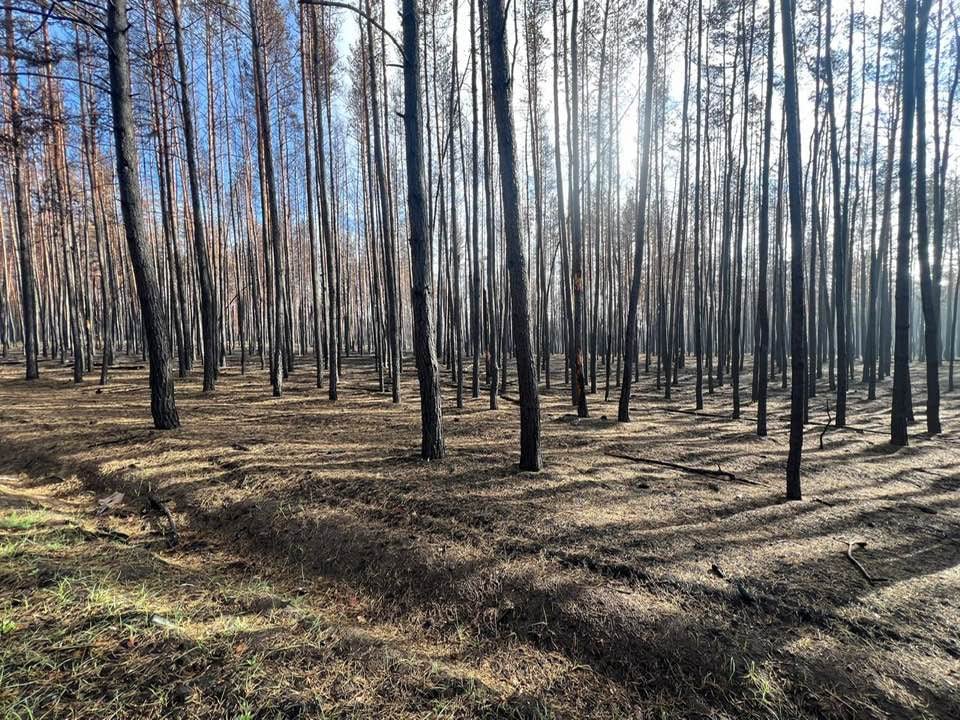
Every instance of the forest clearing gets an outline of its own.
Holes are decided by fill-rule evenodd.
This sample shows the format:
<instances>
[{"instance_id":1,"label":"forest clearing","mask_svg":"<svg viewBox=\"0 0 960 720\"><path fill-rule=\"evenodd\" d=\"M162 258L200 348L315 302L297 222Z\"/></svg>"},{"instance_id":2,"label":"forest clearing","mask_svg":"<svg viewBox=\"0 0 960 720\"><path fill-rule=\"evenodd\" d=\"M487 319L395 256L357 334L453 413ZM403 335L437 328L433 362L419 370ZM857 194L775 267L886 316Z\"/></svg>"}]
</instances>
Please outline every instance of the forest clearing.
<instances>
[{"instance_id":1,"label":"forest clearing","mask_svg":"<svg viewBox=\"0 0 960 720\"><path fill-rule=\"evenodd\" d=\"M823 431L826 415L805 427L807 500L783 502L787 396L772 392L770 435L757 438L747 409L740 422L721 417L728 391L719 388L702 415L673 412L646 375L637 388L634 423L612 422L617 404L597 402L594 418L576 419L563 393L543 395L544 471L519 473L510 458L515 439L514 404L490 412L479 399L447 414L448 459L424 464L411 450L419 431L411 414L384 401L368 363L359 358L344 362L342 402L317 401L309 373L293 373L281 399L262 394L263 374L224 373L216 397L202 395L199 377L177 387L184 427L166 433L148 429L143 371L117 369L109 386L72 386L69 369L51 367L31 386L2 366L0 529L1 704L12 718L43 707L51 717L340 717L952 717L959 711L960 457L955 430L893 451L886 442L885 416L851 388L858 429ZM141 513L149 492L174 516L180 542L169 549L165 519L149 525ZM732 472L736 479L707 477L621 459L615 453ZM960 412L955 396L945 396L944 421L954 428ZM123 492L123 501L98 516L98 500ZM690 376L682 375L678 397L691 393Z\"/></svg>"}]
</instances>

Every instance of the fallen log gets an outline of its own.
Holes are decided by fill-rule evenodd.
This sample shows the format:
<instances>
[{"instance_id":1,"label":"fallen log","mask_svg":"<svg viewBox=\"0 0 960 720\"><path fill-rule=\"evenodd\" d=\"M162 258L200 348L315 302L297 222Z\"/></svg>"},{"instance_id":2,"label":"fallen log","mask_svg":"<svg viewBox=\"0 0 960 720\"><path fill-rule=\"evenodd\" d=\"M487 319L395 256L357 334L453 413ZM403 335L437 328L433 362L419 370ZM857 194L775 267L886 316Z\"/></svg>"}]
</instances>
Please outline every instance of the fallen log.
<instances>
[{"instance_id":1,"label":"fallen log","mask_svg":"<svg viewBox=\"0 0 960 720\"><path fill-rule=\"evenodd\" d=\"M760 482L738 477L732 472L724 471L719 468L715 470L684 465L676 463L648 458L630 455L623 453L608 452L604 454L609 456L634 462L664 467L692 474L716 478L726 480L731 482L762 486Z\"/></svg>"}]
</instances>

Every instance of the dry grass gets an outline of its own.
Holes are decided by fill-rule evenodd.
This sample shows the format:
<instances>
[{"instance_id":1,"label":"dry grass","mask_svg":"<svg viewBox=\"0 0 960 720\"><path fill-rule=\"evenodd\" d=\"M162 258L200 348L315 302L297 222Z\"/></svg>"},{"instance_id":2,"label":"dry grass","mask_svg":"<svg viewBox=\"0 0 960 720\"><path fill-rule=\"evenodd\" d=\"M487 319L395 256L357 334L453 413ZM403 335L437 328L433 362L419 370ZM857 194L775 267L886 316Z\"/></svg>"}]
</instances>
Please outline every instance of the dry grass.
<instances>
[{"instance_id":1,"label":"dry grass","mask_svg":"<svg viewBox=\"0 0 960 720\"><path fill-rule=\"evenodd\" d=\"M511 715L523 701L514 697L511 687L463 658L470 643L468 637L435 642L395 623L383 623L368 614L365 601L346 588L270 568L253 569L243 558L209 547L163 551L137 517L110 519L114 531L122 528L134 537L129 543L97 535L89 510L95 498L78 491L76 507L66 511L21 509L38 498L57 507L57 498L3 483L0 513L0 636L0 706L4 718L76 717L93 718L189 717L194 718L381 717ZM518 646L514 657L541 663L534 652ZM572 666L558 658L552 669Z\"/></svg>"},{"instance_id":2,"label":"dry grass","mask_svg":"<svg viewBox=\"0 0 960 720\"><path fill-rule=\"evenodd\" d=\"M730 408L728 387L709 397L703 416L670 412L692 407L692 380L685 374L668 404L644 376L636 392L633 424L615 424L615 404L591 395L591 419L571 419L564 386L544 395L544 473L516 472L517 408L508 402L492 413L482 398L445 412L449 459L430 464L417 461L418 419L413 378L408 377L400 408L375 391L369 360L347 360L340 402L331 405L303 369L292 376L282 399L271 398L265 374L227 371L216 394L203 398L197 377L177 384L184 429L162 433L150 429L144 370L117 370L106 388L71 384L68 370L45 364L41 381L28 386L13 365L0 367L0 469L7 471L0 514L0 709L9 717L955 717L960 715L960 464L957 397L944 396L944 436L912 438L911 446L894 452L885 444L888 400L866 404L859 383L852 390L848 419L862 431L829 431L817 449L826 411L816 411L805 442L805 502L782 503L786 446L786 396L772 387L770 437L756 438L749 404L741 422L721 418ZM170 551L138 512L149 488L173 510L181 529L182 545ZM758 485L701 478L607 456L612 450L729 471ZM86 489L126 492L125 513L98 520ZM846 558L847 542L866 540L855 556L884 583L869 583ZM96 534L98 524L131 536Z\"/></svg>"}]
</instances>

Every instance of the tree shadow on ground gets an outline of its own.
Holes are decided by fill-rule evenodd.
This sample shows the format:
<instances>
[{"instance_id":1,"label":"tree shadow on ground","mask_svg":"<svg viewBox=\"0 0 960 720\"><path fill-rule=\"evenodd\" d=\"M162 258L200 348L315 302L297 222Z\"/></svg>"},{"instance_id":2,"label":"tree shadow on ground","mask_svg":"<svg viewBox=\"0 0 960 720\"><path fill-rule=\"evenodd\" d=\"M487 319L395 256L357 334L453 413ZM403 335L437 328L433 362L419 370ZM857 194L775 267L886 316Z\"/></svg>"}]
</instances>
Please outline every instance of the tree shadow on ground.
<instances>
[{"instance_id":1,"label":"tree shadow on ground","mask_svg":"<svg viewBox=\"0 0 960 720\"><path fill-rule=\"evenodd\" d=\"M96 487L142 492L145 482L189 520L192 531L224 536L251 556L263 555L357 587L381 601L383 613L429 620L431 627L451 629L451 614L496 644L522 640L563 654L614 681L628 683L642 696L654 678L659 693L669 678L677 702L688 695L706 708L760 715L769 707L750 662L797 668L799 680L779 679L780 699L788 713L845 718L875 707L895 716L912 716L921 701L947 714L960 710L944 686L914 681L908 692L876 682L879 671L863 674L864 664L916 643L949 663L948 634L935 628L923 635L913 623L876 613L884 601L916 617L925 598L950 584L941 574L960 565L960 545L955 541L959 500L951 483L928 482L911 491L887 487L917 463L948 478L957 468L943 442L918 442L905 452L883 453L856 434L833 435L824 451L808 450L804 470L808 490L829 503L783 503L777 486L784 451L724 420L704 438L704 419L677 414L625 428L614 423L545 423L548 470L537 475L517 474L509 462L516 442L512 432L490 432L488 422L502 423L516 408L463 413L444 463L414 463L402 437L383 432L385 423L401 420L404 412L366 394L343 410L294 392L280 401L257 399L237 424L219 424L203 435L188 430L159 436L136 428L108 441L109 462L87 456L91 434L67 418L9 440L0 465L30 472L35 483L49 483L66 466ZM634 466L603 457L604 449L634 446L655 457L707 467L720 466L764 483L760 487L721 482L713 489L670 470ZM871 536L862 560L891 578L894 597L859 576L845 555L846 541L863 532ZM124 401L97 405L99 434L124 431ZM203 422L218 422L236 403L206 404L203 397L186 395ZM350 422L364 427L343 438L303 439L304 432L348 432ZM837 640L827 657L811 651L825 636ZM242 384L242 396L262 392L249 381ZM290 437L289 418L297 418L297 437ZM820 432L810 425L807 443Z\"/></svg>"}]
</instances>

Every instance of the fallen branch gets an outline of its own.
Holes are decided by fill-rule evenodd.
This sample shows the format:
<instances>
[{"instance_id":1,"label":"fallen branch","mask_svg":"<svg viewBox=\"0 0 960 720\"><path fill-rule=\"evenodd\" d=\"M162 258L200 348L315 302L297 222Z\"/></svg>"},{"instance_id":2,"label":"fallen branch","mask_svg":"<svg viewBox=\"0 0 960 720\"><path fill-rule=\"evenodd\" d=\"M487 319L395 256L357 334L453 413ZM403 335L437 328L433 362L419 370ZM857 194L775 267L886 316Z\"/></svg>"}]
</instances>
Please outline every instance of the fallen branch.
<instances>
[{"instance_id":1,"label":"fallen branch","mask_svg":"<svg viewBox=\"0 0 960 720\"><path fill-rule=\"evenodd\" d=\"M941 474L921 467L912 468L913 471L927 474L940 479L953 480L947 475Z\"/></svg>"},{"instance_id":2,"label":"fallen branch","mask_svg":"<svg viewBox=\"0 0 960 720\"><path fill-rule=\"evenodd\" d=\"M607 452L608 456L640 463L655 465L693 474L727 480L733 482L753 485L762 486L760 482L738 477L732 473L721 469L714 470L690 466L664 461L625 454L621 453Z\"/></svg>"},{"instance_id":3,"label":"fallen branch","mask_svg":"<svg viewBox=\"0 0 960 720\"><path fill-rule=\"evenodd\" d=\"M837 427L834 429L847 431L852 432L859 434L867 434L867 433L884 435L889 434L885 431L879 431L871 429L863 428L856 426L846 425L841 427Z\"/></svg>"},{"instance_id":4,"label":"fallen branch","mask_svg":"<svg viewBox=\"0 0 960 720\"><path fill-rule=\"evenodd\" d=\"M848 541L847 557L857 568L866 580L871 583L884 582L888 581L888 578L871 576L861 563L853 556L853 548L856 547L865 548L867 544L866 541L859 540L857 541Z\"/></svg>"},{"instance_id":5,"label":"fallen branch","mask_svg":"<svg viewBox=\"0 0 960 720\"><path fill-rule=\"evenodd\" d=\"M137 434L123 436L90 444L89 447L103 447L126 443L129 442L138 442L150 439L150 434L136 433Z\"/></svg>"},{"instance_id":6,"label":"fallen branch","mask_svg":"<svg viewBox=\"0 0 960 720\"><path fill-rule=\"evenodd\" d=\"M169 527L166 533L168 545L171 549L179 543L179 537L176 524L170 511L154 494L148 494L147 497L149 508L165 517Z\"/></svg>"},{"instance_id":7,"label":"fallen branch","mask_svg":"<svg viewBox=\"0 0 960 720\"><path fill-rule=\"evenodd\" d=\"M84 539L90 541L103 539L119 542L125 544L129 543L130 536L123 532L106 529L100 529L93 531L77 526Z\"/></svg>"},{"instance_id":8,"label":"fallen branch","mask_svg":"<svg viewBox=\"0 0 960 720\"><path fill-rule=\"evenodd\" d=\"M731 415L727 415L687 409L666 407L652 407L650 408L644 408L644 411L652 410L670 413L690 415L697 417L721 420L730 421L756 422L756 416L750 416L743 413L739 419L734 419Z\"/></svg>"},{"instance_id":9,"label":"fallen branch","mask_svg":"<svg viewBox=\"0 0 960 720\"><path fill-rule=\"evenodd\" d=\"M829 403L828 401L826 407L827 417L827 421L822 430L819 437L819 447L821 450L824 448L823 441L824 436L833 421L831 416Z\"/></svg>"}]
</instances>

